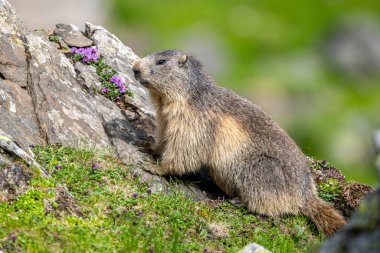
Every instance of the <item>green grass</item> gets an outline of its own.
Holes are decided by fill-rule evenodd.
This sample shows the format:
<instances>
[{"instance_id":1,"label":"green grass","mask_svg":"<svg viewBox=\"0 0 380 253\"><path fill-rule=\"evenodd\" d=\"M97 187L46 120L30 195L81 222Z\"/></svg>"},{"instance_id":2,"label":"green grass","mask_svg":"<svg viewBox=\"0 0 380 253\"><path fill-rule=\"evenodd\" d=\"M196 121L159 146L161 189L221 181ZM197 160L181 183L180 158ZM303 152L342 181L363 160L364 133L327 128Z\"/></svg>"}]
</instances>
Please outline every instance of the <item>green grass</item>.
<instances>
[{"instance_id":1,"label":"green grass","mask_svg":"<svg viewBox=\"0 0 380 253\"><path fill-rule=\"evenodd\" d=\"M182 194L173 182L171 194L156 193L148 194L148 185L141 183L129 173L129 167L123 164L109 152L96 150L87 150L64 147L35 147L36 159L51 173L54 179L44 179L36 176L32 179L30 188L11 203L0 203L0 250L7 252L149 252L202 252L206 249L210 252L236 252L250 242L258 243L275 252L304 252L311 246L321 240L312 224L304 217L287 217L276 219L250 214L245 209L232 206L229 202L220 200L211 200L203 202L195 202ZM56 198L56 182L60 182L74 195L79 212L62 211ZM218 229L221 233L212 232L211 226ZM93 164L98 164L100 168L92 169ZM61 169L56 169L56 165L61 165Z\"/></svg>"}]
</instances>

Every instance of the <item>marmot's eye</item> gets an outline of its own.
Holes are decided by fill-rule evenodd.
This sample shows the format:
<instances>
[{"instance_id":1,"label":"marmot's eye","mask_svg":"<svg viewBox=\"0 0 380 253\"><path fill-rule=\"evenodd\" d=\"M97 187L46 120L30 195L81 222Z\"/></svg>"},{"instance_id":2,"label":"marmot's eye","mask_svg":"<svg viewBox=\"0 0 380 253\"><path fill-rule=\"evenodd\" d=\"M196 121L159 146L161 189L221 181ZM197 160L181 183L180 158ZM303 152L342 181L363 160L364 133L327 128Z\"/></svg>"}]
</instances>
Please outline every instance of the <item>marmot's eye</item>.
<instances>
[{"instance_id":1,"label":"marmot's eye","mask_svg":"<svg viewBox=\"0 0 380 253\"><path fill-rule=\"evenodd\" d=\"M157 65L161 65L165 63L167 61L164 59L160 59L162 60L157 61L156 65L157 63Z\"/></svg>"}]
</instances>

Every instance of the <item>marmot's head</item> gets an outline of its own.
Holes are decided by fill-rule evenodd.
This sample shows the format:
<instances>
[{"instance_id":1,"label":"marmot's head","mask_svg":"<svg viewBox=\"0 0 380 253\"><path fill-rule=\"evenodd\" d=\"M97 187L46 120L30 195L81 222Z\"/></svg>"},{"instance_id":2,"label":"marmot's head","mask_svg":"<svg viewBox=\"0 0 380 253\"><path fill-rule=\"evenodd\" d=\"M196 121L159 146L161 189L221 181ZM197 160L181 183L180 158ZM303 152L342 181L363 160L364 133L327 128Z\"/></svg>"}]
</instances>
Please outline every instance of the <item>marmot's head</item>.
<instances>
[{"instance_id":1,"label":"marmot's head","mask_svg":"<svg viewBox=\"0 0 380 253\"><path fill-rule=\"evenodd\" d=\"M134 64L133 70L136 80L149 89L173 99L183 99L189 96L192 91L199 89L201 85L204 86L205 82L204 76L200 62L194 57L192 55L179 50L169 50L150 54Z\"/></svg>"}]
</instances>

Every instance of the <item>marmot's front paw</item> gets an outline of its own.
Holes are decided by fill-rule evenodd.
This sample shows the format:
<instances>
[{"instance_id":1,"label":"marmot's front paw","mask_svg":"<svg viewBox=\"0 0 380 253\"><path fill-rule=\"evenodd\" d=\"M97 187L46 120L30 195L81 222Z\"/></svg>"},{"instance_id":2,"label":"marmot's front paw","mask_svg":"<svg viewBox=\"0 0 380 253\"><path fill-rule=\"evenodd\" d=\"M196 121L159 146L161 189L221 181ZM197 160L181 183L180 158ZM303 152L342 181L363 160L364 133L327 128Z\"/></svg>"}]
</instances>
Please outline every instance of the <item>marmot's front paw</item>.
<instances>
[{"instance_id":1,"label":"marmot's front paw","mask_svg":"<svg viewBox=\"0 0 380 253\"><path fill-rule=\"evenodd\" d=\"M161 175L159 176L163 175L162 171L160 170L160 166L157 164L147 164L142 167L143 169L144 170L152 174L157 175Z\"/></svg>"}]
</instances>

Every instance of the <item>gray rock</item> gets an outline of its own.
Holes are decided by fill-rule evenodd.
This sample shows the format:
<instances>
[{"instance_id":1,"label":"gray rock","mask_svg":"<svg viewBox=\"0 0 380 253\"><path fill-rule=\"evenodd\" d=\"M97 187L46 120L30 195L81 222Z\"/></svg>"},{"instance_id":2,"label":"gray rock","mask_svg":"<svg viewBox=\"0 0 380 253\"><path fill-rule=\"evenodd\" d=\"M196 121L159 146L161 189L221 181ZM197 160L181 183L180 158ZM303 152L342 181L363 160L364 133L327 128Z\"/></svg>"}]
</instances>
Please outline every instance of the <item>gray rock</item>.
<instances>
[{"instance_id":1,"label":"gray rock","mask_svg":"<svg viewBox=\"0 0 380 253\"><path fill-rule=\"evenodd\" d=\"M127 164L135 164L144 161L150 160L150 155L145 152L150 145L154 142L153 131L154 127L154 123L152 119L143 115L136 118L130 119L124 116L125 112L118 107L117 107L115 103L102 96L98 95L93 99L94 107L99 114L100 118L99 120L103 126L111 145L115 147L117 155Z\"/></svg>"},{"instance_id":2,"label":"gray rock","mask_svg":"<svg viewBox=\"0 0 380 253\"><path fill-rule=\"evenodd\" d=\"M79 61L75 63L74 67L77 73L78 73L77 78L80 83L88 90L94 90L96 91L100 89L100 85L101 85L100 81L98 79L98 75L97 75L95 67L85 64Z\"/></svg>"},{"instance_id":3,"label":"gray rock","mask_svg":"<svg viewBox=\"0 0 380 253\"><path fill-rule=\"evenodd\" d=\"M38 168L42 177L49 177L49 175L46 170L35 161L32 156L27 153L19 147L11 140L8 137L4 136L0 136L0 149L1 149L20 158L25 161L28 165L32 165Z\"/></svg>"},{"instance_id":4,"label":"gray rock","mask_svg":"<svg viewBox=\"0 0 380 253\"><path fill-rule=\"evenodd\" d=\"M0 169L0 202L3 202L13 200L17 197L16 196L26 191L28 187L28 183L32 176L24 166L20 164L16 164L5 167L7 168Z\"/></svg>"},{"instance_id":5,"label":"gray rock","mask_svg":"<svg viewBox=\"0 0 380 253\"><path fill-rule=\"evenodd\" d=\"M363 252L370 253L376 253L380 252L380 189L378 189L369 195L361 205L357 211L357 213L353 218L343 229L323 243L320 249L319 253L359 253Z\"/></svg>"},{"instance_id":6,"label":"gray rock","mask_svg":"<svg viewBox=\"0 0 380 253\"><path fill-rule=\"evenodd\" d=\"M365 18L357 16L349 16L332 30L324 43L324 54L327 59L335 69L342 72L350 77L359 78L366 78L375 76L380 73L380 25L375 19Z\"/></svg>"},{"instance_id":7,"label":"gray rock","mask_svg":"<svg viewBox=\"0 0 380 253\"><path fill-rule=\"evenodd\" d=\"M54 34L60 36L67 45L71 47L88 47L92 45L93 41L82 34L82 33L78 27L74 25L70 24L71 25L62 24L58 24L57 23L55 31L54 29Z\"/></svg>"},{"instance_id":8,"label":"gray rock","mask_svg":"<svg viewBox=\"0 0 380 253\"><path fill-rule=\"evenodd\" d=\"M1 47L0 54L0 81L5 79L10 81L24 88L26 87L27 71L26 72L27 66L26 57L24 51L24 47L21 35L25 33L26 29L24 27L23 23L15 14L14 10L6 0L0 7L0 43Z\"/></svg>"},{"instance_id":9,"label":"gray rock","mask_svg":"<svg viewBox=\"0 0 380 253\"><path fill-rule=\"evenodd\" d=\"M0 80L0 135L7 135L22 146L21 147L25 149L32 144L42 145L46 144L45 138L41 134L40 129L39 120L35 113L33 100L28 90L21 88L20 82L16 83L8 80ZM27 81L21 84L23 85L27 85Z\"/></svg>"},{"instance_id":10,"label":"gray rock","mask_svg":"<svg viewBox=\"0 0 380 253\"><path fill-rule=\"evenodd\" d=\"M242 249L239 253L270 253L272 252L266 249L262 246L255 243L250 243Z\"/></svg>"}]
</instances>

